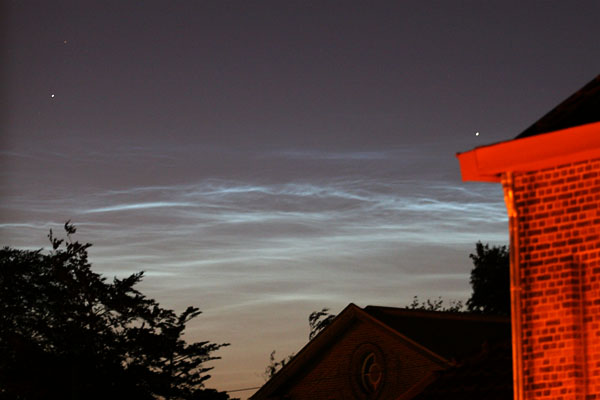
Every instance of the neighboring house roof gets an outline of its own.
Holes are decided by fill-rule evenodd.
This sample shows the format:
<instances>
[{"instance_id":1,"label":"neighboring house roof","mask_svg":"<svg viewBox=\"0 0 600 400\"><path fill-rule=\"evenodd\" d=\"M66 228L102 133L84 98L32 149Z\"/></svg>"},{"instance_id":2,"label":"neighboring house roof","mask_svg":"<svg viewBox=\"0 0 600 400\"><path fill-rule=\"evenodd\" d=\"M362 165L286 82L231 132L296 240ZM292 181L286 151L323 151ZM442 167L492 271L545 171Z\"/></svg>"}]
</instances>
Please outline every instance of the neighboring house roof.
<instances>
[{"instance_id":1,"label":"neighboring house roof","mask_svg":"<svg viewBox=\"0 0 600 400\"><path fill-rule=\"evenodd\" d=\"M565 100L516 137L517 139L555 131L600 121L600 74L598 76Z\"/></svg>"},{"instance_id":2,"label":"neighboring house roof","mask_svg":"<svg viewBox=\"0 0 600 400\"><path fill-rule=\"evenodd\" d=\"M312 340L287 364L250 398L255 399L274 398L283 394L298 378L303 376L319 362L321 356L334 346L346 332L350 331L355 323L361 322L371 324L373 335L385 333L390 334L403 343L418 351L438 366L434 369L446 369L458 365L456 361L477 355L487 343L506 342L510 343L510 319L506 317L495 317L478 314L440 312L387 307L368 306L363 309L351 303L323 330ZM414 382L415 388L409 393L405 393L402 398L412 398L438 376L434 376L422 382ZM511 366L507 368L510 375Z\"/></svg>"},{"instance_id":3,"label":"neighboring house roof","mask_svg":"<svg viewBox=\"0 0 600 400\"><path fill-rule=\"evenodd\" d=\"M441 312L388 307L366 306L364 311L401 334L415 341L448 360L462 359L473 354L478 353L481 349L481 345L485 342L510 341L510 326L508 317L492 316L479 314L452 312ZM440 340L441 333L445 339Z\"/></svg>"},{"instance_id":4,"label":"neighboring house roof","mask_svg":"<svg viewBox=\"0 0 600 400\"><path fill-rule=\"evenodd\" d=\"M435 380L412 400L478 400L482 399L491 400L504 400L513 398L511 345L510 341L495 343L472 357L464 361L459 365L437 372Z\"/></svg>"}]
</instances>

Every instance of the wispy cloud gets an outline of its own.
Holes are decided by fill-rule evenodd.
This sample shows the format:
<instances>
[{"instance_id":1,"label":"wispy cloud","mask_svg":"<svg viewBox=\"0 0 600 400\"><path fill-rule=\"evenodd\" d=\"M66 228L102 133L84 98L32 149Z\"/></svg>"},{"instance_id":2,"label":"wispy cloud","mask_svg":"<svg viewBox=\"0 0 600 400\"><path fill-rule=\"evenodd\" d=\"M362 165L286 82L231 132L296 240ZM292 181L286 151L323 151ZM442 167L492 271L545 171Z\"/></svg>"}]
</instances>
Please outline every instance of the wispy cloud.
<instances>
[{"instance_id":1,"label":"wispy cloud","mask_svg":"<svg viewBox=\"0 0 600 400\"><path fill-rule=\"evenodd\" d=\"M324 160L340 161L349 160L382 160L389 157L389 152L383 151L357 151L335 152L308 150L281 150L268 153L269 156L293 159Z\"/></svg>"},{"instance_id":2,"label":"wispy cloud","mask_svg":"<svg viewBox=\"0 0 600 400\"><path fill-rule=\"evenodd\" d=\"M416 155L404 150L355 152L295 151L255 152L242 160L248 171L236 167L231 175L202 174L192 180L196 160L152 156L153 149L121 149L132 156L131 164L112 166L111 155L86 153L77 157L83 164L88 156L106 168L111 187L90 178L80 187L67 177L55 174L52 184L41 186L31 177L29 190L15 189L4 197L0 212L0 236L5 244L29 249L48 248L47 231L52 228L57 235L68 218L78 227L77 240L94 243L89 254L95 270L109 277L146 271L141 289L165 305L179 310L193 303L205 312L201 322L203 339L207 334L236 344L253 342L245 333L248 329L259 331L268 315L278 315L275 341L298 323L298 316L328 305L336 312L349 302L400 306L410 303L414 295L425 298L465 299L469 293L468 276L471 266L468 256L477 240L506 244L507 220L500 187L482 184L454 184ZM139 170L173 168L172 163L181 163L178 170L185 178L178 182L170 169L164 178L138 182ZM111 174L133 174L115 185ZM272 348L255 350L267 355ZM223 164L231 162L228 154ZM199 329L193 323L189 330Z\"/></svg>"},{"instance_id":3,"label":"wispy cloud","mask_svg":"<svg viewBox=\"0 0 600 400\"><path fill-rule=\"evenodd\" d=\"M99 256L109 269L117 271L119 262L132 263L126 256L130 251L156 255L154 259L136 260L157 270L175 269L181 271L213 265L228 268L239 266L266 265L288 260L300 265L306 263L335 264L334 258L354 257L365 258L392 252L396 249L418 245L467 247L483 237L493 241L503 241L506 216L502 201L490 201L477 190L458 189L446 184L430 184L389 180L382 183L374 183L365 178L354 177L330 182L247 183L213 179L185 185L138 187L122 190L110 190L64 202L62 213L77 209L79 204L85 204L73 222L94 225L85 230L101 239L98 246L107 247L110 258ZM31 221L4 223L0 228L8 232L19 227L46 228L47 224ZM195 255L194 248L202 250Z\"/></svg>"},{"instance_id":4,"label":"wispy cloud","mask_svg":"<svg viewBox=\"0 0 600 400\"><path fill-rule=\"evenodd\" d=\"M171 202L141 202L143 203L129 204L119 204L111 206L95 208L90 209L81 211L81 213L94 213L115 212L137 210L141 210L159 208L182 207L186 207L193 206L193 203Z\"/></svg>"}]
</instances>

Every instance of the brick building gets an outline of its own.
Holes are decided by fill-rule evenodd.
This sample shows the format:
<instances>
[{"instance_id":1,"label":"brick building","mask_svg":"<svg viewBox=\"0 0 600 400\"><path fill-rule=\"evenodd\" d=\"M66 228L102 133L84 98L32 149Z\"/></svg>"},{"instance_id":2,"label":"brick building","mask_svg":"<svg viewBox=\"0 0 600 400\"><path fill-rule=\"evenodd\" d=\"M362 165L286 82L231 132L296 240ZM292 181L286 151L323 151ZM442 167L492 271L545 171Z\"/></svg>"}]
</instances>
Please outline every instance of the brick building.
<instances>
[{"instance_id":1,"label":"brick building","mask_svg":"<svg viewBox=\"0 0 600 400\"><path fill-rule=\"evenodd\" d=\"M510 322L508 318L469 314L413 310L398 308L369 306L362 309L351 303L331 323L312 340L280 371L252 396L252 400L280 399L369 400L387 400L474 399L512 399L512 384L510 346Z\"/></svg>"},{"instance_id":2,"label":"brick building","mask_svg":"<svg viewBox=\"0 0 600 400\"><path fill-rule=\"evenodd\" d=\"M458 154L463 180L497 182L502 183L509 219L511 271L513 366L515 399L600 399L600 75L514 139Z\"/></svg>"}]
</instances>

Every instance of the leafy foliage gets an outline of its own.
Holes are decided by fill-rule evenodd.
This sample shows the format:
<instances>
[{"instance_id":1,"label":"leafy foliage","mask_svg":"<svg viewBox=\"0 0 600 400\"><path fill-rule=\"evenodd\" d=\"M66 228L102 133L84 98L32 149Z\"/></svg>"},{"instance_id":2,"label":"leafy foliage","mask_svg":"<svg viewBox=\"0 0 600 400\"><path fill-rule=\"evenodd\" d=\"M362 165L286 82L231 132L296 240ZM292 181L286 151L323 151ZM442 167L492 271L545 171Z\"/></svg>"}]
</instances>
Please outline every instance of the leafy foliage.
<instances>
[{"instance_id":1,"label":"leafy foliage","mask_svg":"<svg viewBox=\"0 0 600 400\"><path fill-rule=\"evenodd\" d=\"M206 341L188 344L181 338L186 324L201 313L196 307L189 307L179 314L159 306L156 301L145 296L134 287L144 278L142 272L109 283L102 277L91 270L87 250L92 245L71 241L76 228L68 222L64 225L68 240L56 238L50 230L49 238L53 249L48 252L11 249L7 246L0 251L0 399L35 399L58 398L85 399L127 398L138 399L228 399L228 394L204 388L210 368L203 364L216 358L211 353L228 344L217 344Z\"/></svg>"},{"instance_id":2,"label":"leafy foliage","mask_svg":"<svg viewBox=\"0 0 600 400\"><path fill-rule=\"evenodd\" d=\"M274 350L270 353L269 363L265 369L264 376L266 380L271 378L294 358L295 354L291 354L284 358L279 361L276 361L275 358L276 351Z\"/></svg>"},{"instance_id":3,"label":"leafy foliage","mask_svg":"<svg viewBox=\"0 0 600 400\"><path fill-rule=\"evenodd\" d=\"M507 246L491 246L477 242L475 254L469 255L474 265L470 277L470 282L472 289L472 294L465 304L459 301L451 301L447 306L440 297L434 300L420 301L416 295L407 309L452 312L461 312L466 311L500 315L510 315L510 266L509 251Z\"/></svg>"},{"instance_id":4,"label":"leafy foliage","mask_svg":"<svg viewBox=\"0 0 600 400\"><path fill-rule=\"evenodd\" d=\"M326 327L335 319L335 315L328 312L329 310L328 308L324 308L320 311L316 311L312 312L309 316L309 328L310 326L309 340L311 340L321 331Z\"/></svg>"},{"instance_id":5,"label":"leafy foliage","mask_svg":"<svg viewBox=\"0 0 600 400\"><path fill-rule=\"evenodd\" d=\"M445 305L441 297L439 297L435 300L428 299L425 301L419 301L418 296L414 296L411 304L406 308L414 310L439 311L446 312L460 312L464 311L464 304L460 301L450 301L449 305Z\"/></svg>"},{"instance_id":6,"label":"leafy foliage","mask_svg":"<svg viewBox=\"0 0 600 400\"><path fill-rule=\"evenodd\" d=\"M472 294L466 304L469 311L503 315L510 315L510 264L509 251L507 246L497 246L491 247L487 244L483 245L480 241L476 245L476 253L470 255L474 265L470 278L470 283L473 289Z\"/></svg>"},{"instance_id":7,"label":"leafy foliage","mask_svg":"<svg viewBox=\"0 0 600 400\"><path fill-rule=\"evenodd\" d=\"M308 317L310 330L309 335L309 340L311 340L322 330L326 327L334 320L335 316L334 314L330 314L328 308L324 308L319 311L313 311ZM265 379L269 379L273 376L293 359L294 355L293 353L278 361L275 360L276 351L274 350L270 353L269 363L265 370L264 375Z\"/></svg>"}]
</instances>

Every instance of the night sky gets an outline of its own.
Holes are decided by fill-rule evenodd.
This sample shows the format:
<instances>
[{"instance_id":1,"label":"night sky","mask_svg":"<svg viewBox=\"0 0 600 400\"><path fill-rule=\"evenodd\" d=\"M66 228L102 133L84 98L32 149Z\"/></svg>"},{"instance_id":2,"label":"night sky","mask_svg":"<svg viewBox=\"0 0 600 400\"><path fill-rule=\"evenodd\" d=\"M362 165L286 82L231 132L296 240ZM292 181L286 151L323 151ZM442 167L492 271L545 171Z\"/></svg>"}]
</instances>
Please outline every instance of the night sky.
<instances>
[{"instance_id":1,"label":"night sky","mask_svg":"<svg viewBox=\"0 0 600 400\"><path fill-rule=\"evenodd\" d=\"M335 314L348 304L406 306L415 297L465 301L469 294L470 253L478 240L500 245L508 242L506 213L499 184L462 183L455 152L512 138L600 72L600 2L420 1L359 2L351 1L3 1L0 166L0 244L30 249L46 246L48 228L58 231L68 218L78 227L77 239L95 244L89 251L95 270L109 277L145 270L147 275L140 289L163 305L181 311L188 305L198 306L204 313L190 324L187 339L232 343L221 352L207 386L225 390L259 386L272 349L281 357L299 350L308 338L308 313L328 306ZM244 398L253 391L231 393Z\"/></svg>"}]
</instances>

